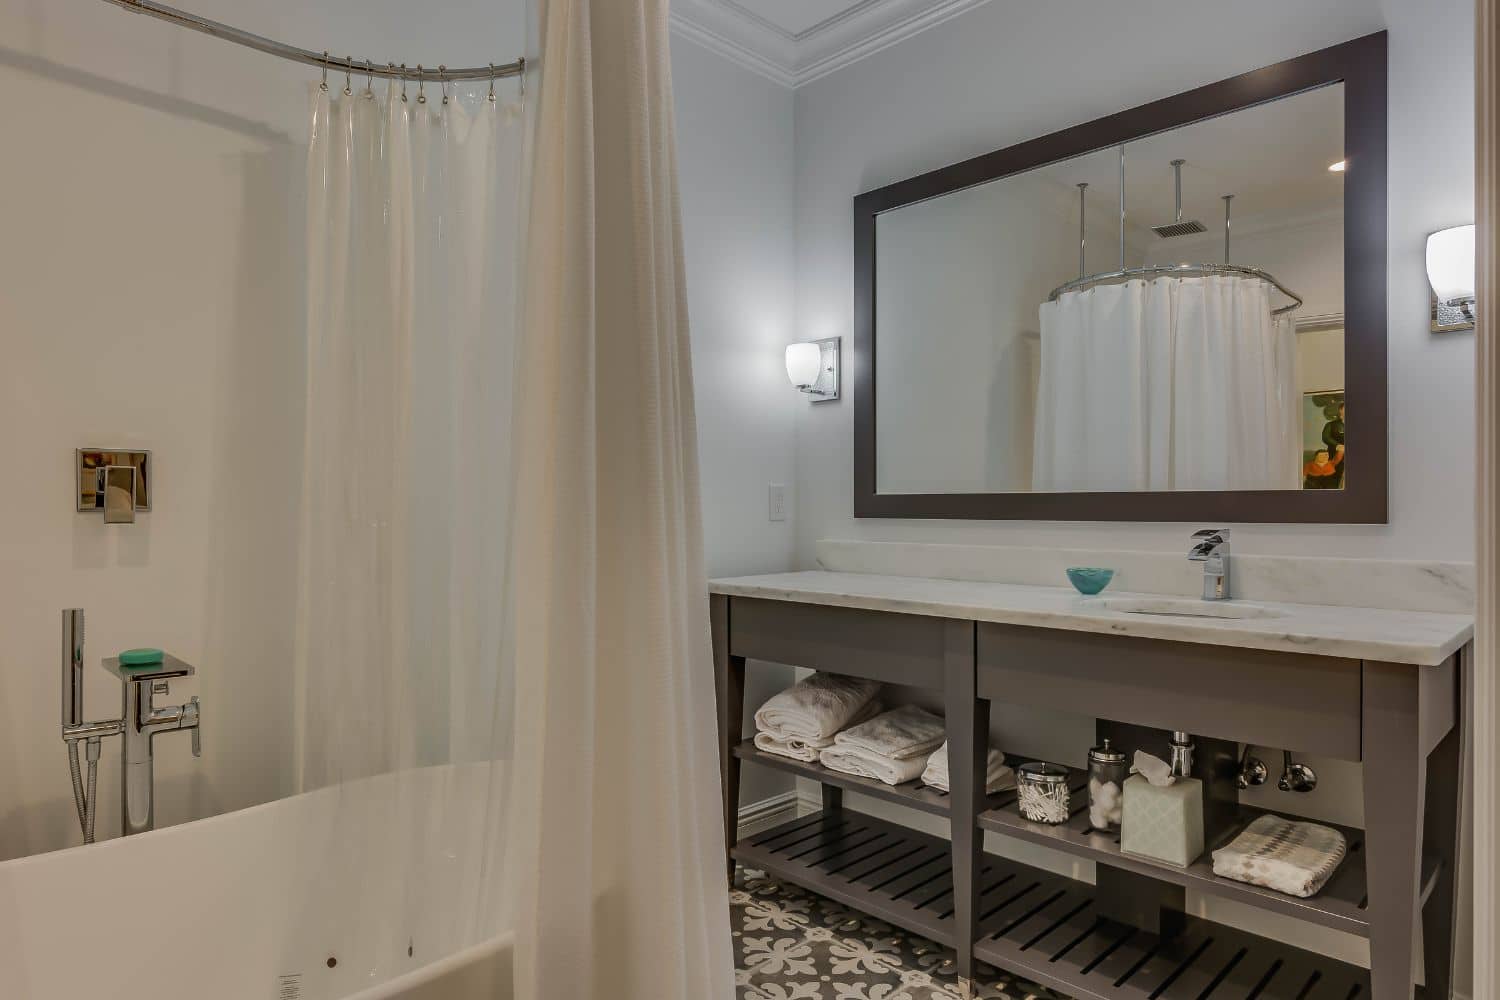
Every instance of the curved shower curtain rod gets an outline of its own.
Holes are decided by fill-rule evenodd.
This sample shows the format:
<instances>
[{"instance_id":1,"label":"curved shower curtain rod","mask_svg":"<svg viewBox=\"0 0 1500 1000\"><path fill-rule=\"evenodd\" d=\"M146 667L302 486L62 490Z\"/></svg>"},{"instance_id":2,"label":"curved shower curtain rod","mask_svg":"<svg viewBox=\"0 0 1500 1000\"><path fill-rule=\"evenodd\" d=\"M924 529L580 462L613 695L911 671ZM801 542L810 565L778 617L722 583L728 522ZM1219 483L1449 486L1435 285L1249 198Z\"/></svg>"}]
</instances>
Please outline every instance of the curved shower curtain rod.
<instances>
[{"instance_id":1,"label":"curved shower curtain rod","mask_svg":"<svg viewBox=\"0 0 1500 1000\"><path fill-rule=\"evenodd\" d=\"M427 69L419 66L415 69L393 63L378 64L368 61L356 61L351 57L339 58L289 45L237 28L148 0L104 0L123 9L152 16L177 25L288 60L352 75L437 83L473 80L491 80L523 75L527 66L525 57L503 64L453 69L442 67Z\"/></svg>"}]
</instances>

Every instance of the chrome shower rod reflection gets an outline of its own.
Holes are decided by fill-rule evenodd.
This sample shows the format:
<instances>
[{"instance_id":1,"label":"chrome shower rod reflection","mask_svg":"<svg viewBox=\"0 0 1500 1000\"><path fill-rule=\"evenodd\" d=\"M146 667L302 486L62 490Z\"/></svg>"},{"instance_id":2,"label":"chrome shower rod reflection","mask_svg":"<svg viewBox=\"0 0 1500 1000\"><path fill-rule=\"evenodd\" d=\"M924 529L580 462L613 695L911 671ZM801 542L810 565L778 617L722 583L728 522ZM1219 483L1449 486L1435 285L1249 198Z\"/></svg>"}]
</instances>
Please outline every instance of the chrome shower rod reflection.
<instances>
[{"instance_id":1,"label":"chrome shower rod reflection","mask_svg":"<svg viewBox=\"0 0 1500 1000\"><path fill-rule=\"evenodd\" d=\"M354 75L439 83L470 80L490 80L522 75L526 68L526 60L522 58L509 63L454 69L439 66L435 69L409 68L403 65L356 60L351 57L340 58L286 44L149 0L104 0L118 7L150 16L274 56L328 70L345 72Z\"/></svg>"}]
</instances>

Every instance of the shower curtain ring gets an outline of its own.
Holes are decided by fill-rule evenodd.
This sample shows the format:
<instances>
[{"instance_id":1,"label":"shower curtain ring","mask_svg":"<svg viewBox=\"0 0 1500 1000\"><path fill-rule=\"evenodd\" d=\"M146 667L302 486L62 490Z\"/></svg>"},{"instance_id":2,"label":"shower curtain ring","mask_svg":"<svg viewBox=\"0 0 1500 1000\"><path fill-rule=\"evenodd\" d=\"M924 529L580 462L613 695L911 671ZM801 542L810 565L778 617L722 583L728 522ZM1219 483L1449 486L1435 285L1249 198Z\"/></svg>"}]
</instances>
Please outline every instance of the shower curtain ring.
<instances>
[{"instance_id":1,"label":"shower curtain ring","mask_svg":"<svg viewBox=\"0 0 1500 1000\"><path fill-rule=\"evenodd\" d=\"M368 98L373 98L373 64L368 58L366 62L367 76L367 81L364 95Z\"/></svg>"},{"instance_id":2,"label":"shower curtain ring","mask_svg":"<svg viewBox=\"0 0 1500 1000\"><path fill-rule=\"evenodd\" d=\"M321 65L322 69L322 79L320 85L320 90L325 93L328 92L327 77L327 61L329 54L326 49L323 53L323 61Z\"/></svg>"},{"instance_id":3,"label":"shower curtain ring","mask_svg":"<svg viewBox=\"0 0 1500 1000\"><path fill-rule=\"evenodd\" d=\"M408 103L407 90L407 85L406 64L401 64L400 71L401 69L401 99L402 103Z\"/></svg>"},{"instance_id":4,"label":"shower curtain ring","mask_svg":"<svg viewBox=\"0 0 1500 1000\"><path fill-rule=\"evenodd\" d=\"M425 93L423 88L425 71L423 69L422 64L417 64L417 76L419 87L419 95L417 99L417 103L422 104L426 103Z\"/></svg>"},{"instance_id":5,"label":"shower curtain ring","mask_svg":"<svg viewBox=\"0 0 1500 1000\"><path fill-rule=\"evenodd\" d=\"M449 105L448 85L446 78L446 66L441 64L438 68L442 98L441 103L445 106Z\"/></svg>"},{"instance_id":6,"label":"shower curtain ring","mask_svg":"<svg viewBox=\"0 0 1500 1000\"><path fill-rule=\"evenodd\" d=\"M495 67L493 63L489 63L490 73L488 99L490 103L495 103L497 99L494 88L495 72Z\"/></svg>"},{"instance_id":7,"label":"shower curtain ring","mask_svg":"<svg viewBox=\"0 0 1500 1000\"><path fill-rule=\"evenodd\" d=\"M351 79L352 69L352 56L346 56L346 84L343 93L346 97L352 96L352 83Z\"/></svg>"}]
</instances>

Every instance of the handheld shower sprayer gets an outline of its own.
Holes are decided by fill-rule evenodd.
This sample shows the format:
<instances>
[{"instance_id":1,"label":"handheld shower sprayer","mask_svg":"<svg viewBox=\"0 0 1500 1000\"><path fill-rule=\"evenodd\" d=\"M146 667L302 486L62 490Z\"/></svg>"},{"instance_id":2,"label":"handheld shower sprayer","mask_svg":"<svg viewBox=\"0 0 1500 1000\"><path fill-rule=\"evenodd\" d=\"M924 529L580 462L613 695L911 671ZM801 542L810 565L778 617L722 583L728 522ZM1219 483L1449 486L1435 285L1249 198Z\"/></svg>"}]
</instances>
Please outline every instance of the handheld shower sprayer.
<instances>
[{"instance_id":1,"label":"handheld shower sprayer","mask_svg":"<svg viewBox=\"0 0 1500 1000\"><path fill-rule=\"evenodd\" d=\"M77 814L85 844L94 843L95 837L97 771L103 737L120 734L123 730L122 719L85 723L83 708L83 677L85 626L84 609L74 608L62 611L61 688L61 731L68 750L70 771ZM81 740L86 743L87 779L85 783L78 745Z\"/></svg>"}]
</instances>

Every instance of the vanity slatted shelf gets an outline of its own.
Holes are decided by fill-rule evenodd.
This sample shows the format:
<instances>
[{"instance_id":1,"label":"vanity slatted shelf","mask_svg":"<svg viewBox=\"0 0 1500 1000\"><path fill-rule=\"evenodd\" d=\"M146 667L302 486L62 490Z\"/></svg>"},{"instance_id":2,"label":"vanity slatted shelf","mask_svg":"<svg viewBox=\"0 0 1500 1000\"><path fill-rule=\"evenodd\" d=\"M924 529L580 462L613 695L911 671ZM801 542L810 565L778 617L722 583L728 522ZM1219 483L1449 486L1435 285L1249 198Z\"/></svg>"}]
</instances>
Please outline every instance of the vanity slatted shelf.
<instances>
[{"instance_id":1,"label":"vanity slatted shelf","mask_svg":"<svg viewBox=\"0 0 1500 1000\"><path fill-rule=\"evenodd\" d=\"M1071 615L1015 606L1005 585L964 584L965 602L955 606L950 582L808 572L714 581L711 602L728 864L742 863L955 949L961 981L973 980L976 961L990 963L1077 998L1328 1000L1411 998L1418 920L1425 945L1418 996L1447 997L1451 983L1462 731L1460 684L1469 637L1459 615L1408 616L1445 635L1440 647L1406 657L1388 635L1318 643L1257 623L1206 641L1171 639L1184 625L1159 616ZM1015 810L1013 793L983 795L982 774L992 701L1090 716L1120 746L1165 744L1164 730L1186 729L1199 744L1197 775L1205 780L1207 850L1227 840L1259 812L1236 801L1237 742L1363 762L1366 830L1344 828L1349 854L1324 890L1305 900L1214 876L1207 853L1186 870L1121 853L1117 835L1089 827L1082 773L1075 773L1074 815L1059 827L1028 823ZM750 659L824 670L942 693L950 748L951 795L942 795L914 783L894 787L762 752L743 739L745 665ZM1367 938L1373 959L1369 970L1186 913L1186 889ZM820 782L822 809L739 839L736 834L739 770L746 760ZM1096 863L1096 883L1065 877L982 849L986 830ZM845 789L949 820L948 839L844 807Z\"/></svg>"}]
</instances>

